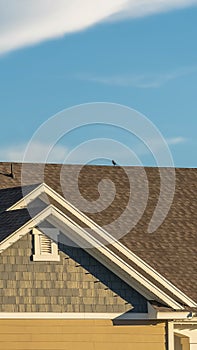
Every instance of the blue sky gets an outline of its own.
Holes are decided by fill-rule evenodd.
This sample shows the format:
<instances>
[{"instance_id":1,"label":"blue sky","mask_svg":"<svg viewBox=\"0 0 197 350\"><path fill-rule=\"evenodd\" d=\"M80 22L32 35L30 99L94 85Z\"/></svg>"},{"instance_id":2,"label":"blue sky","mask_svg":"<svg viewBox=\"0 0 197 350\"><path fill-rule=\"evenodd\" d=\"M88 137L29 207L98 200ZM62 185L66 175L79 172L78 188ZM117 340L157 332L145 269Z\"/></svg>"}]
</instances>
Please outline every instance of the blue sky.
<instances>
[{"instance_id":1,"label":"blue sky","mask_svg":"<svg viewBox=\"0 0 197 350\"><path fill-rule=\"evenodd\" d=\"M167 9L168 11L159 10L140 14L140 8L137 16L131 6L131 12L130 16L122 15L120 19L106 20L106 16L105 21L98 19L94 19L95 23L84 25L77 29L64 29L65 35L52 33L46 34L47 28L42 38L38 37L21 39L17 31L19 26L18 18L14 18L5 12L4 26L0 27L4 37L0 43L0 116L1 120L0 145L0 160L19 160L25 145L39 126L54 114L68 107L88 102L110 102L122 104L133 108L144 114L154 123L164 136L169 144L174 160L175 165L179 167L196 167L197 159L196 155L197 143L196 137L197 115L197 47L196 32L197 8L195 4L184 8ZM80 139L89 139L92 134L96 137L100 135L108 136L108 130L98 129L80 130L62 141L67 150L77 145ZM129 146L133 144L133 140L128 141L128 135L118 134L114 137ZM144 165L154 165L151 155L145 154L141 156ZM9 31L10 18L12 19L12 38ZM0 5L5 6L5 0L0 0ZM31 34L36 29L32 25ZM58 157L53 160L59 161ZM153 2L151 9L155 6ZM24 31L26 25L24 21Z\"/></svg>"}]
</instances>

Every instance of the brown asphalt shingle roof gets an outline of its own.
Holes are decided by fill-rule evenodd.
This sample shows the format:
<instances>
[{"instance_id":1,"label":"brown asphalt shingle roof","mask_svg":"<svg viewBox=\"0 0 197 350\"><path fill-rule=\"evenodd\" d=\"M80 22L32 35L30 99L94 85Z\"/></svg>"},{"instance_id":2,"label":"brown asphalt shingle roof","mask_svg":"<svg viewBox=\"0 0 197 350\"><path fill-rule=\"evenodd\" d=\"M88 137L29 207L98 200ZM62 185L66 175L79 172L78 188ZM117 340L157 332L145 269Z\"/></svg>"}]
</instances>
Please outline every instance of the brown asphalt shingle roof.
<instances>
[{"instance_id":1,"label":"brown asphalt shingle roof","mask_svg":"<svg viewBox=\"0 0 197 350\"><path fill-rule=\"evenodd\" d=\"M146 209L142 217L134 229L133 229L121 239L122 243L180 289L191 298L197 302L197 220L196 216L197 208L197 202L196 198L197 188L197 169L176 169L176 189L173 203L169 212L166 218L160 227L153 233L148 233L147 229L158 199L160 188L160 180L159 173L157 168L145 168L149 184L149 197ZM111 179L114 183L116 187L116 196L110 206L100 213L92 214L85 213L101 226L108 224L118 218L128 203L129 183L128 177L120 167L94 166L85 166L80 173L79 182L79 188L84 197L89 200L95 200L99 198L98 185L101 179ZM6 163L0 163L0 189L6 189L21 186L21 164L14 164L15 179L5 175L9 174L10 164ZM60 173L63 165L51 164L45 165L45 175L44 180L48 185L61 194ZM69 186L69 200L75 204L75 196L73 175L78 170L77 165L65 165L63 182L65 186ZM38 164L26 165L26 185L36 184L40 182L40 173L42 166ZM139 168L135 167L131 167L126 169L130 177L135 177L139 187L141 179ZM166 167L166 177L168 177L169 170Z\"/></svg>"},{"instance_id":2,"label":"brown asphalt shingle roof","mask_svg":"<svg viewBox=\"0 0 197 350\"><path fill-rule=\"evenodd\" d=\"M24 186L23 188L23 192L20 186L12 188L8 188L0 189L0 213L6 210L18 201L23 197L25 193L27 194L31 192L37 185L30 185L28 186Z\"/></svg>"},{"instance_id":3,"label":"brown asphalt shingle roof","mask_svg":"<svg viewBox=\"0 0 197 350\"><path fill-rule=\"evenodd\" d=\"M36 215L41 212L43 208L39 207L35 207L31 209L30 213L26 208L22 209L7 211L0 213L0 243L6 238L10 236L13 233L20 228L30 220Z\"/></svg>"},{"instance_id":4,"label":"brown asphalt shingle roof","mask_svg":"<svg viewBox=\"0 0 197 350\"><path fill-rule=\"evenodd\" d=\"M13 233L31 219L28 211L27 209L22 209L20 210L7 211L0 214L0 242L2 242L2 241Z\"/></svg>"}]
</instances>

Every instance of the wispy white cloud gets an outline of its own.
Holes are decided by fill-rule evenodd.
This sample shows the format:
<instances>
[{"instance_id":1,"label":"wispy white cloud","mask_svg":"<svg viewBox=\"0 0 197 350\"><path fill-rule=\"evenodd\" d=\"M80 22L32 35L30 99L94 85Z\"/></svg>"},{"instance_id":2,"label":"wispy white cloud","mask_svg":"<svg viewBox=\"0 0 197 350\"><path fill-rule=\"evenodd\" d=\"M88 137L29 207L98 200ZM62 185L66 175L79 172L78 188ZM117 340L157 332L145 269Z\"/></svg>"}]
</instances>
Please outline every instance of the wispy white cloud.
<instances>
[{"instance_id":1,"label":"wispy white cloud","mask_svg":"<svg viewBox=\"0 0 197 350\"><path fill-rule=\"evenodd\" d=\"M163 149L163 143L161 139L151 139L151 150L149 150L143 142L141 142L137 144L135 144L134 148L133 148L137 155L140 156L145 156L151 153L152 153L153 156L159 152L160 152L161 149ZM188 141L187 140L185 137L180 136L176 136L174 137L166 138L165 140L168 146L176 146L184 143Z\"/></svg>"},{"instance_id":2,"label":"wispy white cloud","mask_svg":"<svg viewBox=\"0 0 197 350\"><path fill-rule=\"evenodd\" d=\"M51 150L51 146L47 144L43 143L40 143L36 142L38 143L33 143L32 142L30 151L28 152L26 156L25 157L25 153L27 146L27 144L12 145L8 147L1 147L0 150L0 157L1 161L5 161L22 162L25 160L26 162L37 163L41 162L41 163L45 162L52 163L63 163L68 151L67 148L61 145L55 145ZM47 158L45 159L45 154L48 154ZM49 150L49 155L48 153Z\"/></svg>"},{"instance_id":3,"label":"wispy white cloud","mask_svg":"<svg viewBox=\"0 0 197 350\"><path fill-rule=\"evenodd\" d=\"M113 21L129 17L129 18L140 17L152 14L190 6L197 4L197 0L106 0L54 0L0 0L0 52L3 53L19 48L35 44L47 40L64 36L66 34L82 30L94 25L102 21Z\"/></svg>"},{"instance_id":4,"label":"wispy white cloud","mask_svg":"<svg viewBox=\"0 0 197 350\"><path fill-rule=\"evenodd\" d=\"M130 87L145 88L143 89L150 88L158 88L164 85L170 81L180 78L197 71L197 66L190 66L188 67L182 67L173 71L166 72L155 74L126 74L110 76L95 75L85 74L79 74L74 78L81 80L93 82L106 85L115 86Z\"/></svg>"},{"instance_id":5,"label":"wispy white cloud","mask_svg":"<svg viewBox=\"0 0 197 350\"><path fill-rule=\"evenodd\" d=\"M182 144L183 143L187 142L187 139L183 137L179 136L177 137L167 138L166 141L167 142L169 146L174 145Z\"/></svg>"}]
</instances>

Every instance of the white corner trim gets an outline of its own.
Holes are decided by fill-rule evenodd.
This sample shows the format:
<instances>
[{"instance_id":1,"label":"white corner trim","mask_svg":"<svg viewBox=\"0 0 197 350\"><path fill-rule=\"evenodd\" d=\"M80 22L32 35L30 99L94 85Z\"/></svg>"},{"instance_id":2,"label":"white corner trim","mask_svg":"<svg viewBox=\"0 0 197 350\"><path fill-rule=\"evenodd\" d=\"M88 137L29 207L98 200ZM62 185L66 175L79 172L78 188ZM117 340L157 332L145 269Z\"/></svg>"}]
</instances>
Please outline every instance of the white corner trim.
<instances>
[{"instance_id":1,"label":"white corner trim","mask_svg":"<svg viewBox=\"0 0 197 350\"><path fill-rule=\"evenodd\" d=\"M167 329L168 345L168 350L174 350L174 325L173 321L171 321L167 323Z\"/></svg>"},{"instance_id":2,"label":"white corner trim","mask_svg":"<svg viewBox=\"0 0 197 350\"><path fill-rule=\"evenodd\" d=\"M133 253L126 247L118 241L114 242L114 238L105 230L88 217L54 190L47 185L48 184L43 183L31 191L30 193L7 210L11 210L20 208L29 204L33 200L42 194L45 193L49 195L54 199L61 205L73 214L79 219L92 229L106 241L111 244L134 263L141 268L148 274L155 279L168 290L172 293L184 304L191 307L197 307L197 303L196 303L179 289L145 262Z\"/></svg>"}]
</instances>

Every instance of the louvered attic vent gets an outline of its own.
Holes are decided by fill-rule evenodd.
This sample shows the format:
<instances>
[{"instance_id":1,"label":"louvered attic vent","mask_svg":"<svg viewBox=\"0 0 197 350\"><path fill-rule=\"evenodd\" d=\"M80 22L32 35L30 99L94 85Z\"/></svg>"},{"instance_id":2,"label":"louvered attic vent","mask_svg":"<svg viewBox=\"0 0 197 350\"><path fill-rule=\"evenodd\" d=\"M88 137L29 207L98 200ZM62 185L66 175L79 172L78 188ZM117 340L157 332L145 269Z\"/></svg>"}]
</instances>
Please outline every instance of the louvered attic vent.
<instances>
[{"instance_id":1,"label":"louvered attic vent","mask_svg":"<svg viewBox=\"0 0 197 350\"><path fill-rule=\"evenodd\" d=\"M40 244L41 254L52 254L52 243L51 239L45 236L46 235L41 235L39 236L40 240Z\"/></svg>"},{"instance_id":2,"label":"louvered attic vent","mask_svg":"<svg viewBox=\"0 0 197 350\"><path fill-rule=\"evenodd\" d=\"M52 236L54 239L54 241L41 232L38 228L34 228L32 232L34 237L34 251L33 260L36 261L59 261L60 257L58 253L58 244L56 243L58 240L58 230L53 229Z\"/></svg>"}]
</instances>

